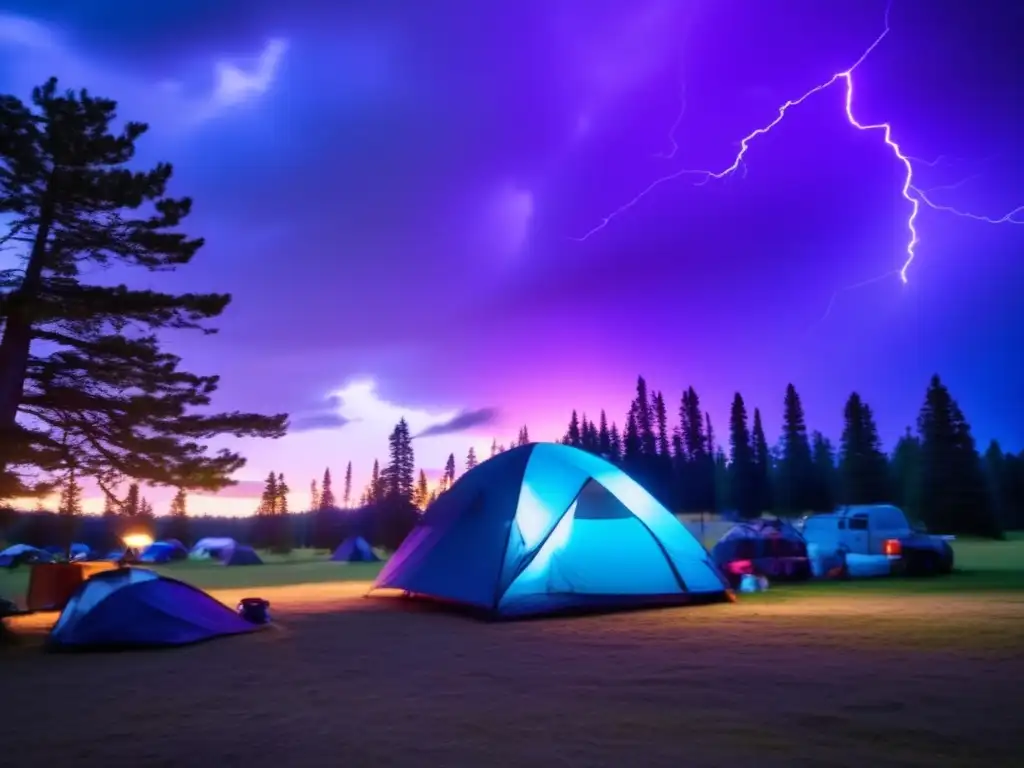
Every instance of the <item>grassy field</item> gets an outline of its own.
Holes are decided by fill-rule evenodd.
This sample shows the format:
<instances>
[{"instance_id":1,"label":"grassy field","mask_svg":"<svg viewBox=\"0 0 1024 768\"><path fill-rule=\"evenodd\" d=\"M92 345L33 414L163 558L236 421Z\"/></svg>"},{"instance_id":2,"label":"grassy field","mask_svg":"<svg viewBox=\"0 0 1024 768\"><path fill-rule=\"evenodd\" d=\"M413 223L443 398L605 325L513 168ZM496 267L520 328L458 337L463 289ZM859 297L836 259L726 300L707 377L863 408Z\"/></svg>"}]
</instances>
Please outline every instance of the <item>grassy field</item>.
<instances>
[{"instance_id":1,"label":"grassy field","mask_svg":"<svg viewBox=\"0 0 1024 768\"><path fill-rule=\"evenodd\" d=\"M522 766L666 766L930 766L936 768L1019 767L1024 741L1019 725L1020 680L1024 679L1024 537L1004 542L957 541L958 573L929 580L894 579L781 586L730 604L504 624L483 623L406 601L360 599L379 567L326 562L326 554L300 552L250 568L188 562L158 569L205 588L228 605L247 593L270 599L275 622L262 632L162 653L99 654L57 657L38 652L38 643L56 614L38 614L10 621L23 641L0 651L4 688L18 694L0 722L0 741L12 766L75 760L104 765L193 765L198 757L251 767L348 763L381 766L461 765ZM71 703L75 715L54 720L54 690L82 691ZM26 577L18 571L0 574L0 592L20 596Z\"/></svg>"},{"instance_id":2,"label":"grassy field","mask_svg":"<svg viewBox=\"0 0 1024 768\"><path fill-rule=\"evenodd\" d=\"M143 566L207 590L252 587L282 586L340 581L371 581L380 570L381 563L354 563L344 564L329 561L328 551L298 550L286 556L260 552L265 565L226 567L215 561L182 561L165 565ZM20 567L10 570L0 570L0 595L21 602L27 590L30 568Z\"/></svg>"},{"instance_id":3,"label":"grassy field","mask_svg":"<svg viewBox=\"0 0 1024 768\"><path fill-rule=\"evenodd\" d=\"M816 595L860 593L878 595L963 593L982 592L1024 592L1024 534L1011 534L1006 541L960 540L955 542L956 571L951 577L911 579L869 579L843 582L825 581L794 585L777 585L767 592L744 598L765 601L797 599ZM285 557L262 552L263 566L226 567L215 562L187 561L160 566L148 566L159 572L207 589L255 588L346 581L371 581L380 570L381 564L341 564L329 561L327 551L297 550ZM20 602L26 593L29 569L21 567L11 570L0 570L0 595Z\"/></svg>"}]
</instances>

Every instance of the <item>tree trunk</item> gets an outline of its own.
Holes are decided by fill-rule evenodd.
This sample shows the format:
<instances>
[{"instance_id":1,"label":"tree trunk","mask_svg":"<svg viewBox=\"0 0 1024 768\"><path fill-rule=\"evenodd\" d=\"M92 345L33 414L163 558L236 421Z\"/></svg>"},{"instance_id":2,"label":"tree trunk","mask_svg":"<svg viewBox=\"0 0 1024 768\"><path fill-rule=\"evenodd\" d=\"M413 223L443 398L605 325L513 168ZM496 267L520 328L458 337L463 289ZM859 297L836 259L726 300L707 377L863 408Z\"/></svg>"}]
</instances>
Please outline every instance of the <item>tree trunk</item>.
<instances>
[{"instance_id":1,"label":"tree trunk","mask_svg":"<svg viewBox=\"0 0 1024 768\"><path fill-rule=\"evenodd\" d=\"M40 223L21 285L10 296L10 311L4 325L2 339L0 343L0 475L5 472L17 439L17 416L23 394L33 330L31 307L41 287L43 270L46 257L46 247L52 223L52 216L46 211Z\"/></svg>"}]
</instances>

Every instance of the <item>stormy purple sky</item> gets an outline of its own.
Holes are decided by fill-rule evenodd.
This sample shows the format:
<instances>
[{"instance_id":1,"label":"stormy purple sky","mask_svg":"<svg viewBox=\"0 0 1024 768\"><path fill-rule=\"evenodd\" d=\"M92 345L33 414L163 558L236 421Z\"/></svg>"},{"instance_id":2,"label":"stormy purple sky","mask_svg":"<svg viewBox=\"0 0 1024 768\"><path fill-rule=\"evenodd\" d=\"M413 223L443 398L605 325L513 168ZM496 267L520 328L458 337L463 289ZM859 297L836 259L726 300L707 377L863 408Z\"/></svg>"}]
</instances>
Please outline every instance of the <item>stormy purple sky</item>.
<instances>
[{"instance_id":1,"label":"stormy purple sky","mask_svg":"<svg viewBox=\"0 0 1024 768\"><path fill-rule=\"evenodd\" d=\"M152 123L139 159L175 163L174 192L196 199L189 230L209 241L192 266L174 275L128 277L175 289L231 291L236 297L216 337L171 340L190 368L223 374L221 407L293 413L293 433L281 441L245 444L247 482L283 470L295 491L292 507L305 506L310 478L354 461L358 492L398 415L408 415L415 431L454 420L451 431L416 441L418 464L437 471L448 454L507 440L526 422L535 440L558 437L572 407L621 419L639 371L675 404L684 385L694 385L724 435L726 406L737 389L777 433L784 387L791 380L803 396L810 425L837 438L843 401L854 388L875 408L887 444L914 420L930 373L945 377L980 439L1024 448L1024 225L986 223L923 207L917 224L921 240L905 286L893 272L903 261L909 205L900 195L904 169L878 132L857 132L845 121L841 83L792 108L778 128L752 142L742 172L720 181L693 174L664 184L584 242L575 241L657 179L685 168L718 171L731 165L742 137L774 120L778 107L852 65L884 28L885 0L520 0L347 3L187 0L154 6L127 0L4 0L0 7L0 91L25 95L48 75L120 100L124 116ZM854 73L858 119L892 124L894 140L914 159L915 183L935 204L998 219L1024 203L1024 151L1021 147L1024 6L1013 0L894 0L888 36ZM254 486L245 481L227 499L193 499L196 512L250 512Z\"/></svg>"}]
</instances>

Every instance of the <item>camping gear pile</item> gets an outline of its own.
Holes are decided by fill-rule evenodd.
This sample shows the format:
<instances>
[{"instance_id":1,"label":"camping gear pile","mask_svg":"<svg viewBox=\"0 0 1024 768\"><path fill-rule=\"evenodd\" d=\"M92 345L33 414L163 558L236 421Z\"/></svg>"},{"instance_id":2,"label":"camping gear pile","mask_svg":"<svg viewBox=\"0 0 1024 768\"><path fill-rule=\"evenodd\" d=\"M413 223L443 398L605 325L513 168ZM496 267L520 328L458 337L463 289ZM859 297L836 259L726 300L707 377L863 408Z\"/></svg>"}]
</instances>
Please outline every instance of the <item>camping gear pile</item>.
<instances>
[{"instance_id":1,"label":"camping gear pile","mask_svg":"<svg viewBox=\"0 0 1024 768\"><path fill-rule=\"evenodd\" d=\"M712 558L733 586L739 586L744 576L749 575L763 577L776 581L803 581L812 578L812 568L806 543L799 531L787 522L777 519L757 519L737 524L722 537L712 550Z\"/></svg>"}]
</instances>

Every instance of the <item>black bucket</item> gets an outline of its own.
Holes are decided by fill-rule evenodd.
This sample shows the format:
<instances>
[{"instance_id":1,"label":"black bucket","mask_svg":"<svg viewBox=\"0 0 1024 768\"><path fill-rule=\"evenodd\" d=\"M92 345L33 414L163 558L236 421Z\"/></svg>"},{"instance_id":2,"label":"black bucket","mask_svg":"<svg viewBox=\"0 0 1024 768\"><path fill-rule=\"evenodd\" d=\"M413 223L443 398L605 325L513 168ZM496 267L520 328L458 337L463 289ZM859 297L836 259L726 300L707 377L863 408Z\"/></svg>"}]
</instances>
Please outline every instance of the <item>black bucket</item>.
<instances>
[{"instance_id":1,"label":"black bucket","mask_svg":"<svg viewBox=\"0 0 1024 768\"><path fill-rule=\"evenodd\" d=\"M254 624L264 624L269 623L270 619L269 610L270 602L261 598L251 597L249 598L243 598L239 603L236 610L241 617L247 621Z\"/></svg>"}]
</instances>

